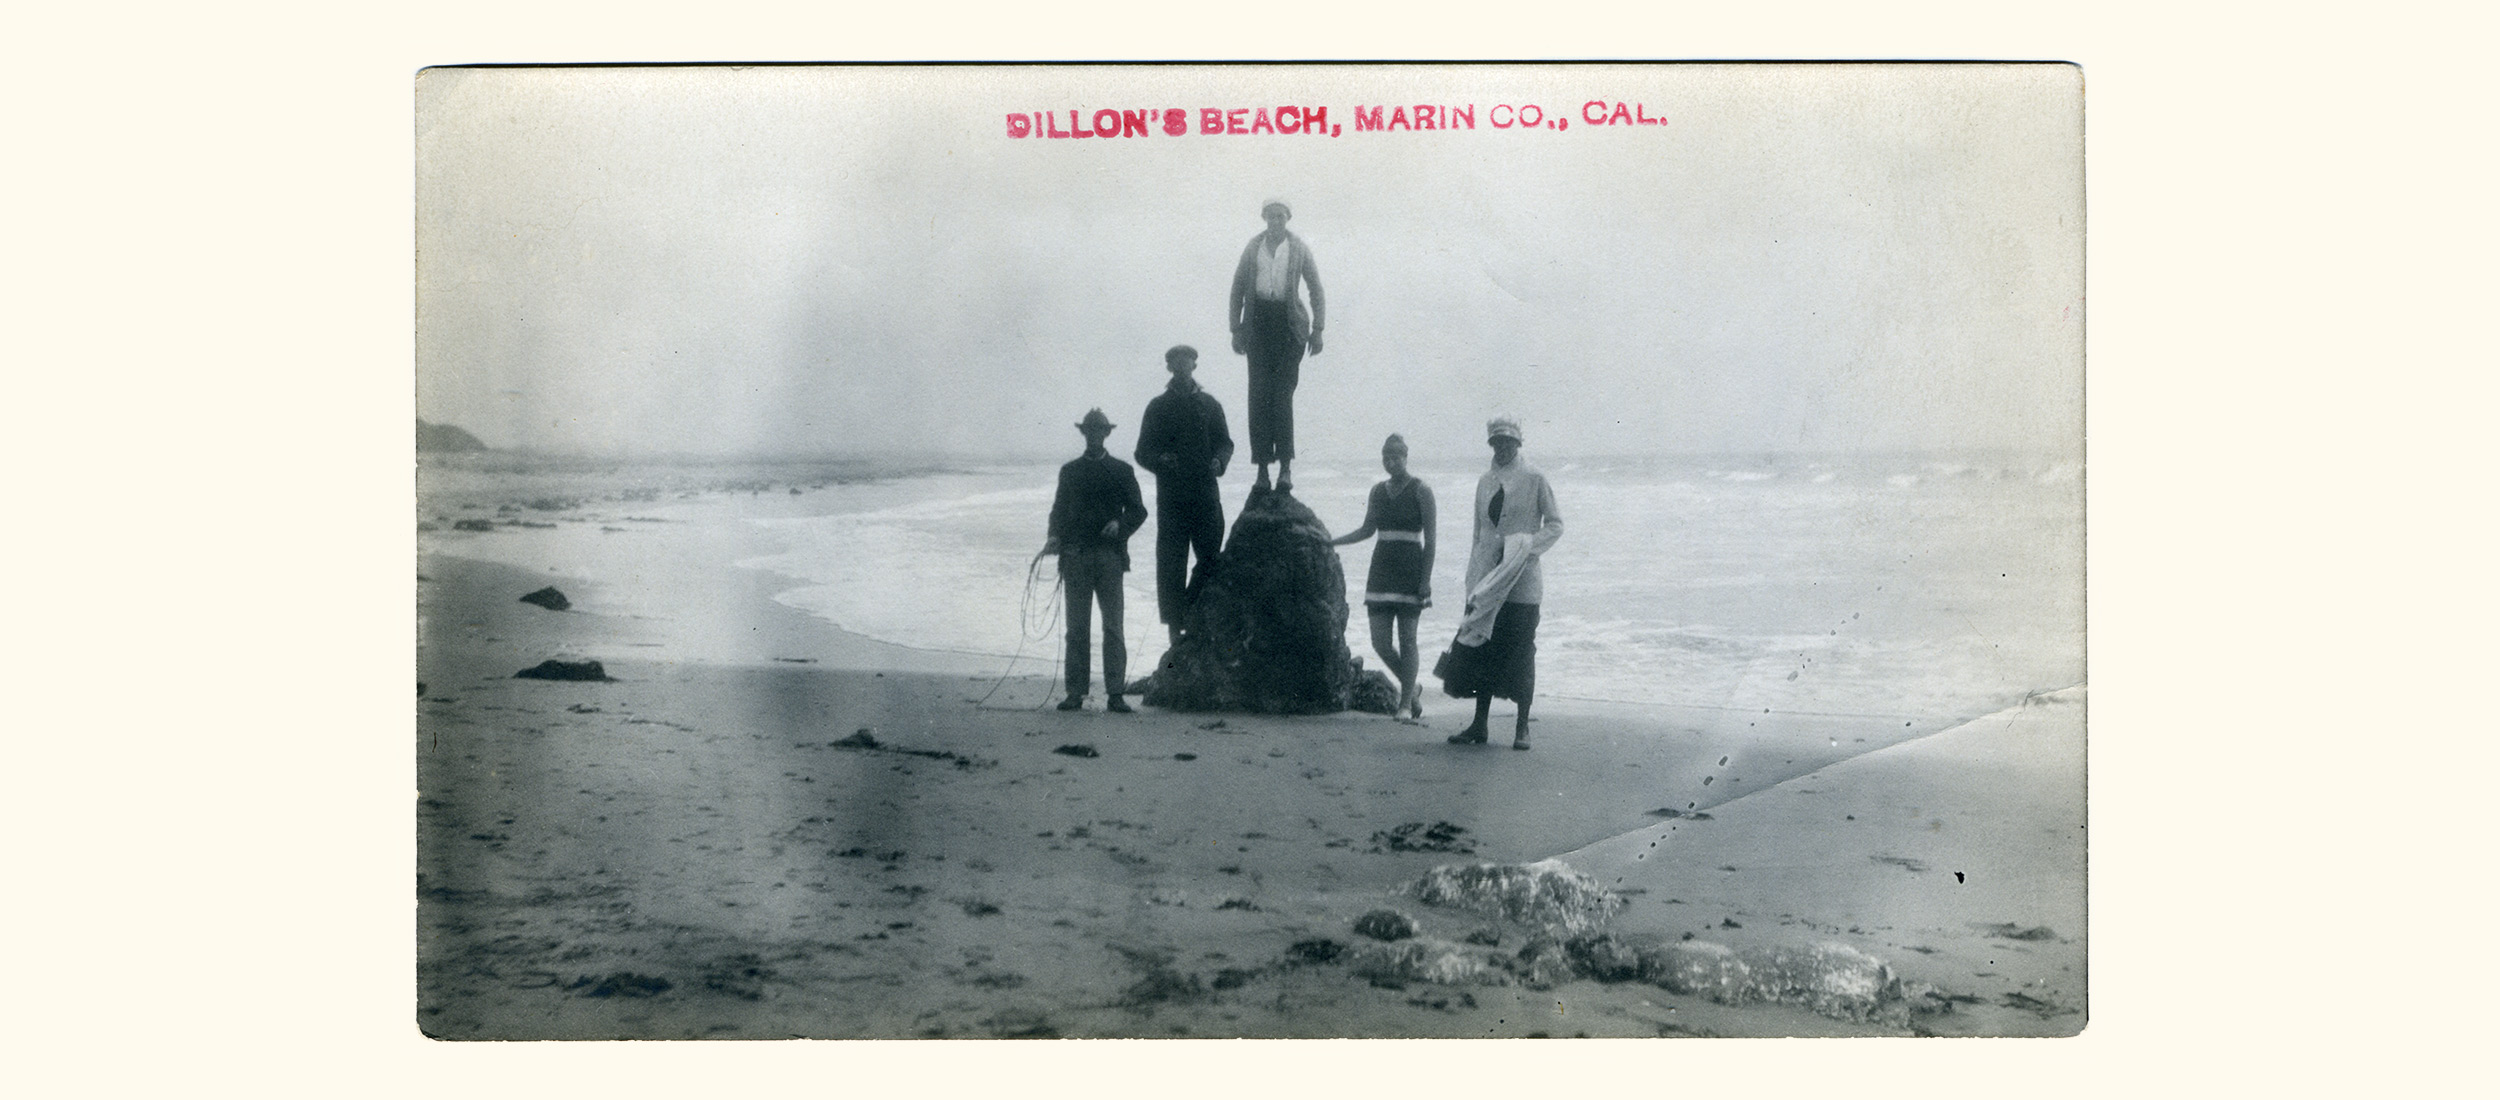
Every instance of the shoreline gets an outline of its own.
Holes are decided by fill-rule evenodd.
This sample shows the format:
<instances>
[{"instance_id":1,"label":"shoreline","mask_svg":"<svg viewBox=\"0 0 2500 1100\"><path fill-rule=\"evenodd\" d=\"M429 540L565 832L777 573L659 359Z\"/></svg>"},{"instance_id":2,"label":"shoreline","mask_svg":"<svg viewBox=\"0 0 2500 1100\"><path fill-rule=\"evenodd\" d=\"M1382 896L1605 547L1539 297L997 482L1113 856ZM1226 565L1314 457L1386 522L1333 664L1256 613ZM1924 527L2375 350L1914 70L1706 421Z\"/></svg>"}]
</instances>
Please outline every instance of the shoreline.
<instances>
[{"instance_id":1,"label":"shoreline","mask_svg":"<svg viewBox=\"0 0 2500 1100\"><path fill-rule=\"evenodd\" d=\"M1889 563L1835 576L1828 539L1793 525L1766 536L1754 563L1735 563L1704 550L1753 509L1838 508L1825 489L1799 486L1808 498L1757 499L1753 488L1621 498L1642 485L1609 484L1618 507L1589 522L1568 564L1576 597L1548 609L1549 701L1694 708L1715 714L1755 706L1829 717L1969 718L2017 701L2024 692L2081 682L2080 619L2068 635L2063 559L2040 558L2032 536L1994 528L2011 521L1977 506L1988 494L1856 505L1890 517L1867 550ZM1031 639L1018 629L1019 598L1042 599L1022 582L1047 496L1047 471L982 470L879 478L814 490L799 483L690 493L633 491L600 498L597 484L557 500L511 484L502 500L469 500L466 514L502 516L493 534L441 531L458 509L428 508L437 534L420 535L428 548L616 581L622 612L669 614L692 627L680 646L735 642L699 619L746 608L749 585L718 583L731 564L788 579L774 593L791 605L858 634L1006 666L1019 651L1045 668L1056 661L1057 638ZM1154 617L1151 572L1141 566L1129 577L1131 671L1150 672L1166 643ZM1332 493L1313 489L1312 505L1341 520L1359 514L1364 477L1345 477ZM1907 514L1942 508L1958 534L1911 537ZM1426 613L1425 647L1435 654L1455 623L1447 609ZM1349 625L1349 649L1369 667L1378 667L1358 610ZM1662 549L1633 533L1694 511ZM1998 504L2034 510L2042 501L2020 492ZM1345 556L1349 580L1361 577L1360 546ZM721 655L746 661L766 656L734 645ZM1999 535L2009 540L2001 551L1967 551ZM1057 611L1033 605L1027 628ZM1642 569L1674 568L1651 582Z\"/></svg>"}]
</instances>

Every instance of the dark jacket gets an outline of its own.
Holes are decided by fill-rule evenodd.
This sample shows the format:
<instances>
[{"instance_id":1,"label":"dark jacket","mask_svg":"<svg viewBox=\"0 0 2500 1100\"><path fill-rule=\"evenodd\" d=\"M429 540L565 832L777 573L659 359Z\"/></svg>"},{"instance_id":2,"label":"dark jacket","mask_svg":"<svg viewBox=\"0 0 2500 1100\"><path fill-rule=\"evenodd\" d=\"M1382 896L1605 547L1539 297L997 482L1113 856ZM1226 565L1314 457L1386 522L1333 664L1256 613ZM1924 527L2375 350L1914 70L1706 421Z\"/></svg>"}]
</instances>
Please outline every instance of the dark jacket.
<instances>
[{"instance_id":1,"label":"dark jacket","mask_svg":"<svg viewBox=\"0 0 2500 1100\"><path fill-rule=\"evenodd\" d=\"M1194 384L1186 391L1169 388L1151 400L1142 418L1136 462L1157 476L1159 496L1183 492L1193 496L1214 493L1217 477L1213 465L1220 459L1227 464L1234 451L1223 408L1215 397ZM1166 453L1174 457L1168 466L1160 461Z\"/></svg>"},{"instance_id":2,"label":"dark jacket","mask_svg":"<svg viewBox=\"0 0 2500 1100\"><path fill-rule=\"evenodd\" d=\"M1059 540L1061 552L1107 547L1118 552L1122 570L1128 569L1127 541L1149 516L1131 465L1105 453L1081 456L1062 465L1049 523L1048 537ZM1120 523L1116 538L1105 538L1101 529L1115 519Z\"/></svg>"}]
</instances>

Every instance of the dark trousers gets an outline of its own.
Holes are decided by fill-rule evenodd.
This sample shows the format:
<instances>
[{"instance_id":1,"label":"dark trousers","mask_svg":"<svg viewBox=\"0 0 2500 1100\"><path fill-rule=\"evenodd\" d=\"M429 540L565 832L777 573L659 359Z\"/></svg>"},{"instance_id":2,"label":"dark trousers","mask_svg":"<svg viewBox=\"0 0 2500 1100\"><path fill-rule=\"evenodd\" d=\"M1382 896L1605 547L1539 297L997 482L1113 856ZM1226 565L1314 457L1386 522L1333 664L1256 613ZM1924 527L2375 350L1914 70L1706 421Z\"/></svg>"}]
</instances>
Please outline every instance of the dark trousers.
<instances>
[{"instance_id":1,"label":"dark trousers","mask_svg":"<svg viewBox=\"0 0 2500 1100\"><path fill-rule=\"evenodd\" d=\"M1125 688L1124 593L1122 585L1125 567L1119 550L1105 546L1061 551L1059 565L1065 592L1065 677L1069 695L1084 696L1090 681L1090 642L1092 613L1097 602L1101 609L1103 662L1107 695L1122 694Z\"/></svg>"},{"instance_id":2,"label":"dark trousers","mask_svg":"<svg viewBox=\"0 0 2500 1100\"><path fill-rule=\"evenodd\" d=\"M1248 391L1248 427L1252 462L1260 465L1294 458L1293 397L1306 344L1293 333L1286 302L1252 301L1247 319Z\"/></svg>"},{"instance_id":3,"label":"dark trousers","mask_svg":"<svg viewBox=\"0 0 2500 1100\"><path fill-rule=\"evenodd\" d=\"M1222 503L1211 482L1200 492L1158 493L1156 519L1158 526L1156 542L1158 608L1161 621L1172 626L1184 625L1191 590L1204 580L1216 559L1223 535ZM1194 576L1189 566L1193 550L1197 561Z\"/></svg>"}]
</instances>

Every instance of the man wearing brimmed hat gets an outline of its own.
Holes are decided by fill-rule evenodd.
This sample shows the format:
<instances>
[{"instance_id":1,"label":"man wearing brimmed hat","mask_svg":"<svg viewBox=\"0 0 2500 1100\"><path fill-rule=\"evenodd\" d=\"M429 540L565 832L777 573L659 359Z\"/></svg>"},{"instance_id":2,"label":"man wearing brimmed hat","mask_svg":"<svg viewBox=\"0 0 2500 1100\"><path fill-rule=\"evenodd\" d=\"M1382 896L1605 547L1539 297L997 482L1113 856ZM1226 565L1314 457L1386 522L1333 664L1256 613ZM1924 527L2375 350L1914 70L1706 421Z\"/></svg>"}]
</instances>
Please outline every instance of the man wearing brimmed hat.
<instances>
[{"instance_id":1,"label":"man wearing brimmed hat","mask_svg":"<svg viewBox=\"0 0 2500 1100\"><path fill-rule=\"evenodd\" d=\"M1129 567L1127 540L1148 518L1139 486L1130 464L1109 455L1103 443L1115 426L1099 408L1094 408L1076 426L1087 442L1083 455L1062 465L1042 555L1057 554L1066 597L1065 679L1068 693L1059 710L1081 710L1090 680L1090 616L1098 601L1102 614L1102 645L1108 710L1118 714L1132 711L1123 698L1125 669L1123 576Z\"/></svg>"},{"instance_id":2,"label":"man wearing brimmed hat","mask_svg":"<svg viewBox=\"0 0 2500 1100\"><path fill-rule=\"evenodd\" d=\"M1235 450L1220 402L1194 381L1198 353L1187 344L1168 349L1164 356L1171 378L1165 392L1151 399L1142 417L1136 462L1156 475L1158 536L1156 542L1158 609L1174 648L1179 645L1192 584L1190 557L1195 553L1197 580L1202 581L1216 558L1224 533L1224 517L1218 482Z\"/></svg>"},{"instance_id":3,"label":"man wearing brimmed hat","mask_svg":"<svg viewBox=\"0 0 2500 1100\"><path fill-rule=\"evenodd\" d=\"M1545 476L1518 457L1524 436L1516 419L1498 416L1487 423L1487 437L1494 456L1475 493L1472 549L1466 575L1465 613L1444 675L1446 691L1455 696L1473 696L1476 704L1473 723L1447 740L1455 744L1481 744L1488 740L1490 707L1494 697L1511 698L1517 705L1513 749L1525 751L1530 747L1529 725L1535 678L1535 635L1542 607L1541 556L1560 539L1564 525Z\"/></svg>"},{"instance_id":4,"label":"man wearing brimmed hat","mask_svg":"<svg viewBox=\"0 0 2500 1100\"><path fill-rule=\"evenodd\" d=\"M1325 313L1324 293L1308 246L1285 228L1292 212L1282 200L1269 200L1261 211L1268 228L1250 240L1237 266L1227 311L1234 351L1248 356L1248 425L1252 458L1258 467L1256 488L1267 488L1269 462L1279 463L1277 489L1291 490L1290 463L1294 456L1292 400L1305 348L1311 356L1321 353ZM1309 306L1306 311L1298 288L1308 285Z\"/></svg>"}]
</instances>

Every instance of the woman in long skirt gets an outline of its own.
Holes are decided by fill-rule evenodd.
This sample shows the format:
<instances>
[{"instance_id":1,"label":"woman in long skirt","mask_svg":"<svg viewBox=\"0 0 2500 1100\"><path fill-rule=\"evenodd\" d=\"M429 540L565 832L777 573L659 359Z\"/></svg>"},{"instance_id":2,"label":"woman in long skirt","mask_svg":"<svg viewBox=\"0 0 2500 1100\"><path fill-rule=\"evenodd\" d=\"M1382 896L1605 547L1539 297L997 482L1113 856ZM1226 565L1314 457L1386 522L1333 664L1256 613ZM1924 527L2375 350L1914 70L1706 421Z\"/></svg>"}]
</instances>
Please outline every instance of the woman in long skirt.
<instances>
[{"instance_id":1,"label":"woman in long skirt","mask_svg":"<svg viewBox=\"0 0 2500 1100\"><path fill-rule=\"evenodd\" d=\"M1476 702L1472 724L1448 740L1455 744L1482 744L1488 740L1490 706L1495 697L1512 699L1517 705L1512 748L1523 751L1530 748L1529 724L1535 684L1535 638L1542 602L1541 556L1560 539L1564 524L1545 476L1519 457L1523 436L1516 420L1503 416L1487 423L1493 465L1480 478L1473 509L1473 533L1464 616L1445 671L1445 690Z\"/></svg>"},{"instance_id":2,"label":"woman in long skirt","mask_svg":"<svg viewBox=\"0 0 2500 1100\"><path fill-rule=\"evenodd\" d=\"M1422 718L1418 672L1417 630L1421 611L1430 605L1430 579L1437 539L1437 510L1430 488L1407 471L1408 446L1401 436L1392 433L1382 445L1382 464L1389 477L1372 487L1362 526L1331 542L1340 547L1377 536L1364 594L1375 650L1400 683L1398 711L1410 720Z\"/></svg>"}]
</instances>

